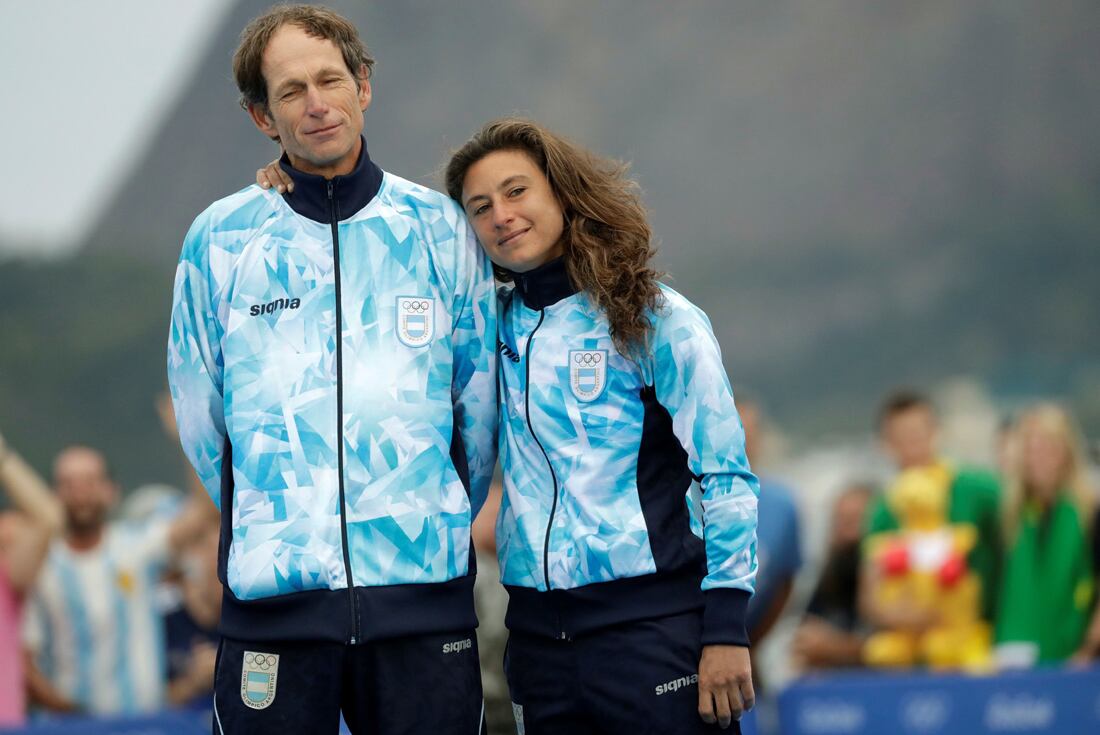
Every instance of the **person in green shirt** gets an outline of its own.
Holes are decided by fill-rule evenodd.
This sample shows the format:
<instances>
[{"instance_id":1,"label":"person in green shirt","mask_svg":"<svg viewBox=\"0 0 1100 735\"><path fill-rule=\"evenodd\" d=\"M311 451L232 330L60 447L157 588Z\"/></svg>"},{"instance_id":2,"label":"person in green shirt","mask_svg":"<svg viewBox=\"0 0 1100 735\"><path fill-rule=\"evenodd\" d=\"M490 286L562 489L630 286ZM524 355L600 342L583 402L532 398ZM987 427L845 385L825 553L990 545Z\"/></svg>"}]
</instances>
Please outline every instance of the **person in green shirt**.
<instances>
[{"instance_id":1,"label":"person in green shirt","mask_svg":"<svg viewBox=\"0 0 1100 735\"><path fill-rule=\"evenodd\" d=\"M998 644L1031 644L1030 657L1037 663L1057 663L1073 657L1086 660L1100 653L1100 614L1093 613L1100 544L1097 539L1096 496L1089 484L1081 436L1068 412L1054 404L1040 404L1021 415L1014 433L1014 453L1007 480L1004 519L1006 547L995 625L995 639Z\"/></svg>"},{"instance_id":2,"label":"person in green shirt","mask_svg":"<svg viewBox=\"0 0 1100 735\"><path fill-rule=\"evenodd\" d=\"M947 465L938 455L938 422L934 406L927 397L914 391L905 390L892 393L883 403L878 415L878 429L883 448L900 470L942 465L951 477L946 519L953 524L969 524L975 528L977 539L967 558L968 565L977 575L981 583L981 616L992 623L997 590L1001 540L999 512L999 483L992 473ZM860 607L866 622L877 628L922 631L937 624L924 613L909 609L885 608L877 604L873 592L876 582L875 573L870 564L864 564L860 586ZM880 496L872 505L868 515L864 538L886 531L898 530L900 523L885 496Z\"/></svg>"}]
</instances>

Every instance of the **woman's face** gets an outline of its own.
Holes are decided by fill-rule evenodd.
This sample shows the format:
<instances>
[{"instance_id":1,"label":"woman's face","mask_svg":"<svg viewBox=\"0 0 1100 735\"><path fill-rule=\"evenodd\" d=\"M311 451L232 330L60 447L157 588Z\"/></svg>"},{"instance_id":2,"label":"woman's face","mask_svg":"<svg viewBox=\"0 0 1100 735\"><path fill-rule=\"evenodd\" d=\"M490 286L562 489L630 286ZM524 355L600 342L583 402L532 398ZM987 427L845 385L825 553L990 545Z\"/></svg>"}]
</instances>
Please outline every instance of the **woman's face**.
<instances>
[{"instance_id":1,"label":"woman's face","mask_svg":"<svg viewBox=\"0 0 1100 735\"><path fill-rule=\"evenodd\" d=\"M864 521L870 497L869 493L856 491L849 491L841 495L834 507L832 537L832 545L837 548L858 544L862 537L865 525Z\"/></svg>"},{"instance_id":2,"label":"woman's face","mask_svg":"<svg viewBox=\"0 0 1100 735\"><path fill-rule=\"evenodd\" d=\"M1061 438L1056 433L1036 428L1025 433L1022 447L1023 479L1025 483L1037 496L1040 501L1050 501L1062 486L1069 461L1069 452Z\"/></svg>"},{"instance_id":3,"label":"woman's face","mask_svg":"<svg viewBox=\"0 0 1100 735\"><path fill-rule=\"evenodd\" d=\"M503 150L491 153L470 166L463 181L462 202L467 215L484 250L495 264L516 273L527 272L563 254L562 236L564 229L564 217L562 209L545 175L526 152Z\"/></svg>"}]
</instances>

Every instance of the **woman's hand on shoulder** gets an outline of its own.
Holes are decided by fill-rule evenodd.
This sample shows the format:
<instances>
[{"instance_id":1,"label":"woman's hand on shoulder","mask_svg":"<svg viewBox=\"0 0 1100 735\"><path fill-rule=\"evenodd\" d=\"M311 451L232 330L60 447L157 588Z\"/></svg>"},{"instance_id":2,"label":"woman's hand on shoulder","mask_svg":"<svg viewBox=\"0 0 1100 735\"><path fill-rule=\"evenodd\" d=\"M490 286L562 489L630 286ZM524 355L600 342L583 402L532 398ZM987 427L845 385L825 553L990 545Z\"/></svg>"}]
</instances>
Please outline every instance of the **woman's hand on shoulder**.
<instances>
[{"instance_id":1,"label":"woman's hand on shoulder","mask_svg":"<svg viewBox=\"0 0 1100 735\"><path fill-rule=\"evenodd\" d=\"M256 175L256 183L264 189L269 189L273 188L280 194L293 192L294 186L292 179L282 169L279 165L279 159L275 159L265 166L257 170Z\"/></svg>"}]
</instances>

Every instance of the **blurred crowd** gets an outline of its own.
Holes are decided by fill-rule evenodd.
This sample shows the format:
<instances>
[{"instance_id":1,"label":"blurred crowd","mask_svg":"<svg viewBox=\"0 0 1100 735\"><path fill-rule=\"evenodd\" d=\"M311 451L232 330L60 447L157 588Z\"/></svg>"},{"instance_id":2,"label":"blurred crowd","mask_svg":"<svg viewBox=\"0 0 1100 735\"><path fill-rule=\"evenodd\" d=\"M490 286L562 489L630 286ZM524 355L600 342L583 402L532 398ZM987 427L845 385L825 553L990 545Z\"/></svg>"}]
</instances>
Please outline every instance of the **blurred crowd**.
<instances>
[{"instance_id":1,"label":"blurred crowd","mask_svg":"<svg viewBox=\"0 0 1100 735\"><path fill-rule=\"evenodd\" d=\"M894 467L887 482L860 480L858 467L834 496L826 548L811 555L823 559L809 595L795 595L796 582L805 575L800 493L759 467L762 414L754 400L739 399L749 458L760 475L757 590L749 610L750 635L755 651L783 616L799 621L786 654L797 673L807 674L842 668L879 667L988 672L1044 665L1082 665L1100 656L1100 623L1095 582L1100 572L1100 498L1092 484L1084 439L1067 408L1039 403L1004 421L996 437L997 467L970 467L950 461L951 447L940 447L937 410L926 396L906 390L885 397L875 424L882 451ZM92 446L68 446L56 453L48 483L0 435L0 489L8 507L0 516L0 726L22 724L28 712L100 715L148 712L170 707L211 708L221 590L217 577L219 514L194 476L184 491L161 485L140 488L123 497L106 457ZM486 701L494 731L507 732L511 710L500 666L504 646L503 613L507 598L497 579L492 527L500 491L497 484L473 531L479 572L477 591ZM167 434L176 441L170 402L163 396L156 402ZM768 666L753 666L763 690L768 691Z\"/></svg>"},{"instance_id":2,"label":"blurred crowd","mask_svg":"<svg viewBox=\"0 0 1100 735\"><path fill-rule=\"evenodd\" d=\"M210 710L222 589L217 574L219 515L195 477L185 491L161 484L137 488L124 498L107 458L93 446L77 445L62 447L53 460L49 484L0 435L0 489L8 502L0 523L0 727L25 723L28 714L101 716L155 712L170 706ZM170 399L162 394L155 404L170 439L178 443Z\"/></svg>"},{"instance_id":3,"label":"blurred crowd","mask_svg":"<svg viewBox=\"0 0 1100 735\"><path fill-rule=\"evenodd\" d=\"M835 501L825 562L793 641L791 653L801 670L859 666L897 667L912 666L980 672L1045 665L1086 663L1100 655L1100 617L1096 604L1096 580L1100 570L1100 533L1096 491L1090 484L1085 442L1068 410L1053 404L1036 404L1003 423L997 437L997 467L989 469L960 466L945 460L938 443L937 413L931 402L920 393L901 391L885 399L876 422L883 449L897 470L883 489L855 481Z\"/></svg>"}]
</instances>

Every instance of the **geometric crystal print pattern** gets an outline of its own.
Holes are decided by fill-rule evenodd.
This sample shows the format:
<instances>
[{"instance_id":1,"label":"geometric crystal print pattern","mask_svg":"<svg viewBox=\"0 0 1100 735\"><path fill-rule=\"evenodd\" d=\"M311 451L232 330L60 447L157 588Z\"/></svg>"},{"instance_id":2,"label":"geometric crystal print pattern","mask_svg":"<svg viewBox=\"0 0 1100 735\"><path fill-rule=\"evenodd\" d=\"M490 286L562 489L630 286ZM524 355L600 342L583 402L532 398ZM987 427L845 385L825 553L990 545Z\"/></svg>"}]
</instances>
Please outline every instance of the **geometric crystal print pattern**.
<instances>
[{"instance_id":1,"label":"geometric crystal print pattern","mask_svg":"<svg viewBox=\"0 0 1100 735\"><path fill-rule=\"evenodd\" d=\"M168 371L182 445L214 501L219 503L222 454L227 437L232 446L234 491L231 512L233 533L228 560L228 585L239 598L248 600L310 589L347 588L341 536L338 450L343 448L345 505L352 574L356 586L446 581L468 572L469 520L483 502L495 459L496 352L490 337L496 333L496 300L490 268L459 210L447 197L386 173L379 194L364 209L339 224L341 323L337 328L335 269L331 227L299 216L278 195L253 186L215 203L196 219L185 241L176 278L168 358ZM398 297L417 297L432 304L432 338L412 348L399 338ZM454 427L460 432L470 472L469 497L449 455ZM343 414L337 417L337 339L341 340Z\"/></svg>"},{"instance_id":2,"label":"geometric crystal print pattern","mask_svg":"<svg viewBox=\"0 0 1100 735\"><path fill-rule=\"evenodd\" d=\"M506 300L501 316L500 339L520 360L501 360L500 451L505 490L497 533L503 583L546 590L543 553L556 479L559 494L549 541L549 576L551 588L568 589L593 583L654 573L656 569L635 479L645 410L638 394L644 385L653 385L659 401L672 415L674 432L687 452L690 470L702 480L708 574L702 588L729 587L752 591L756 568L755 543L757 484L744 455L744 436L717 345L704 314L677 293L662 286L666 306L656 316L651 356L639 364L622 357L612 344L606 317L592 307L583 292L559 301L540 312L526 307L516 291ZM592 400L579 400L570 385L570 351L606 350L607 362L604 391Z\"/></svg>"},{"instance_id":3,"label":"geometric crystal print pattern","mask_svg":"<svg viewBox=\"0 0 1100 735\"><path fill-rule=\"evenodd\" d=\"M666 307L655 321L653 350L641 366L648 383L654 385L657 399L671 414L674 432L687 452L690 471L701 479L703 528L708 570L702 584L703 590L722 587L753 591L757 567L756 543L758 480L751 471L745 451L745 435L722 359L719 345L705 313L671 288L661 285Z\"/></svg>"}]
</instances>

